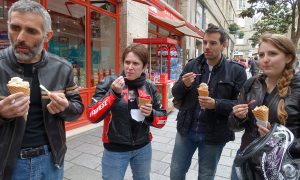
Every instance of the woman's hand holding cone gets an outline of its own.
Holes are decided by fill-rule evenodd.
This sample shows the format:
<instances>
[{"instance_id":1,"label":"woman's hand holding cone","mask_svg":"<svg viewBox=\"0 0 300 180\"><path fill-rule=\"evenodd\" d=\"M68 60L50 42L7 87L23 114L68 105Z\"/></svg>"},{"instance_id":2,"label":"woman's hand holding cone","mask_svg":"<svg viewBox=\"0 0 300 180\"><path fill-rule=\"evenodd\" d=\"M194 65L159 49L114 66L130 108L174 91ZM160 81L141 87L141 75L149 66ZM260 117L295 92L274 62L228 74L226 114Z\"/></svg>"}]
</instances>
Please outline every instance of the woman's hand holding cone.
<instances>
[{"instance_id":1,"label":"woman's hand holding cone","mask_svg":"<svg viewBox=\"0 0 300 180\"><path fill-rule=\"evenodd\" d=\"M234 116L240 119L245 119L247 117L248 111L248 104L238 104L237 106L236 104L233 108L233 112Z\"/></svg>"}]
</instances>

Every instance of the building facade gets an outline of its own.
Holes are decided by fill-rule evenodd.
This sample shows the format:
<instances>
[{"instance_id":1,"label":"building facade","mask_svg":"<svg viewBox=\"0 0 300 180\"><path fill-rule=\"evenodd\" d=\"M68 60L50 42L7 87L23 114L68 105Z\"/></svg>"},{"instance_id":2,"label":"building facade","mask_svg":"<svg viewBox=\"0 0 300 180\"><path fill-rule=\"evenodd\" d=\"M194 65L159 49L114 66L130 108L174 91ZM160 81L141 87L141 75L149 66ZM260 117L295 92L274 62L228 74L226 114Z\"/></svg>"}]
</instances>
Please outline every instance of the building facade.
<instances>
[{"instance_id":1,"label":"building facade","mask_svg":"<svg viewBox=\"0 0 300 180\"><path fill-rule=\"evenodd\" d=\"M124 49L133 42L145 44L149 49L151 56L147 72L148 78L154 81L159 89L164 106L170 111L172 106L172 97L170 91L174 82L177 78L181 71L182 67L188 59L198 56L202 53L204 31L209 23L213 23L223 28L227 31L229 24L236 21L237 15L233 0L106 0L102 1L88 0L34 0L40 3L47 9L51 16L54 35L51 41L47 44L46 49L50 52L63 57L73 65L74 76L74 80L80 88L80 94L86 107L87 107L95 90L97 83L106 76L121 73L122 69L121 55ZM2 0L0 3L0 50L9 46L9 42L7 34L7 12L9 8L16 0ZM75 123L66 123L67 130L83 126L89 123L84 113L81 118ZM235 37L231 35L228 41L229 47L223 52L227 56L232 56L235 42Z\"/></svg>"},{"instance_id":2,"label":"building facade","mask_svg":"<svg viewBox=\"0 0 300 180\"><path fill-rule=\"evenodd\" d=\"M252 18L243 18L237 17L236 22L239 26L240 27L240 31L244 33L244 36L239 36L239 34L235 34L236 39L236 43L234 49L234 59L243 59L247 60L251 57L255 56L255 55L257 51L258 50L251 46L251 42L250 38L252 37L254 24L261 18L256 16ZM249 7L249 5L246 0L233 0L236 10L237 14L239 14L244 10Z\"/></svg>"}]
</instances>

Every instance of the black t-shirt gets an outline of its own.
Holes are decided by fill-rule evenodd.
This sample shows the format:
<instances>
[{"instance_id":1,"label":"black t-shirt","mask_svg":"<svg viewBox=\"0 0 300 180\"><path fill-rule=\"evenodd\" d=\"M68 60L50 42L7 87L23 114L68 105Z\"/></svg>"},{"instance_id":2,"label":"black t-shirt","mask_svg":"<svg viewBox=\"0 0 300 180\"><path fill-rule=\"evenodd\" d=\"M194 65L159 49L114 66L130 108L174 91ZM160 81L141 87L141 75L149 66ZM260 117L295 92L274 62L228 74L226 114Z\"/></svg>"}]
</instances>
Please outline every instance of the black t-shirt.
<instances>
[{"instance_id":1,"label":"black t-shirt","mask_svg":"<svg viewBox=\"0 0 300 180\"><path fill-rule=\"evenodd\" d=\"M36 147L44 145L49 144L44 124L42 107L41 96L41 91L39 85L38 74L37 70L33 72L33 65L35 64L19 64L24 67L24 80L28 81L30 84L30 106L27 119L26 127L24 135L22 144L22 148L35 147Z\"/></svg>"}]
</instances>

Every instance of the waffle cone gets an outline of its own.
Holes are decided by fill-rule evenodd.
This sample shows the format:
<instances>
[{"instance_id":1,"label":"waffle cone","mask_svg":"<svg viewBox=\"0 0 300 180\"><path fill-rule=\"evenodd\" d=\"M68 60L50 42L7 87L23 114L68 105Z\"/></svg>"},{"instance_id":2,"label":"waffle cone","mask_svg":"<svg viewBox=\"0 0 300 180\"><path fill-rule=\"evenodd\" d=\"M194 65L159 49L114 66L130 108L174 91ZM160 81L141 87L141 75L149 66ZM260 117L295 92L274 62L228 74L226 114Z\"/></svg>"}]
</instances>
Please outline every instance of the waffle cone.
<instances>
[{"instance_id":1,"label":"waffle cone","mask_svg":"<svg viewBox=\"0 0 300 180\"><path fill-rule=\"evenodd\" d=\"M203 96L208 97L209 95L209 91L207 90L205 90L198 88L198 92L199 96Z\"/></svg>"},{"instance_id":2,"label":"waffle cone","mask_svg":"<svg viewBox=\"0 0 300 180\"><path fill-rule=\"evenodd\" d=\"M268 118L269 110L265 105L264 107L266 108L258 108L260 107L253 109L255 110L252 110L253 113L256 119L263 121L266 121L264 122L268 121Z\"/></svg>"},{"instance_id":3,"label":"waffle cone","mask_svg":"<svg viewBox=\"0 0 300 180\"><path fill-rule=\"evenodd\" d=\"M151 99L148 99L139 97L138 100L139 101L138 104L139 107L146 104L151 104Z\"/></svg>"},{"instance_id":4,"label":"waffle cone","mask_svg":"<svg viewBox=\"0 0 300 180\"><path fill-rule=\"evenodd\" d=\"M19 86L18 86L7 84L8 89L11 94L14 94L19 92L23 92L25 94L23 95L30 96L30 88Z\"/></svg>"}]
</instances>

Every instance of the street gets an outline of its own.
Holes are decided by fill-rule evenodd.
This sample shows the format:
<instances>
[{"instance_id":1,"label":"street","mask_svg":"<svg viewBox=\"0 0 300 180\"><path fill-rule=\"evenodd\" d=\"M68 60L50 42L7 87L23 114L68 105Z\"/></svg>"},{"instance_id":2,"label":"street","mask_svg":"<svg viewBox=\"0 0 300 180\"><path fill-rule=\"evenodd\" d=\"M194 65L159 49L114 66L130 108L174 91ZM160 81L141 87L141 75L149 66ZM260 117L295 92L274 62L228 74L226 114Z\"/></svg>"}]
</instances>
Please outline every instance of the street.
<instances>
[{"instance_id":1,"label":"street","mask_svg":"<svg viewBox=\"0 0 300 180\"><path fill-rule=\"evenodd\" d=\"M101 138L102 132L102 127L98 127L67 138L67 144L68 150L65 159L65 169L64 180L101 180L101 160L103 149ZM176 122L177 110L173 110L169 115L167 125L161 129L152 128L151 131L153 135L152 146L153 152L152 157L151 180L168 180L169 176L171 159L173 148L175 142L176 128ZM236 133L236 141L227 143L227 144L223 150L221 158L219 162L215 180L226 180L230 179L231 168L236 151L239 146L242 133ZM198 167L197 159L197 152L195 152L189 171L186 178L188 180L196 180ZM129 167L128 168L125 175L125 180L132 180L132 175Z\"/></svg>"}]
</instances>

